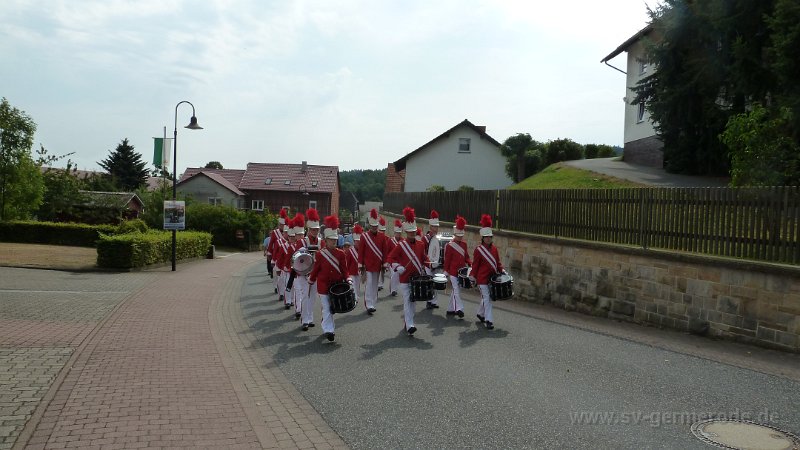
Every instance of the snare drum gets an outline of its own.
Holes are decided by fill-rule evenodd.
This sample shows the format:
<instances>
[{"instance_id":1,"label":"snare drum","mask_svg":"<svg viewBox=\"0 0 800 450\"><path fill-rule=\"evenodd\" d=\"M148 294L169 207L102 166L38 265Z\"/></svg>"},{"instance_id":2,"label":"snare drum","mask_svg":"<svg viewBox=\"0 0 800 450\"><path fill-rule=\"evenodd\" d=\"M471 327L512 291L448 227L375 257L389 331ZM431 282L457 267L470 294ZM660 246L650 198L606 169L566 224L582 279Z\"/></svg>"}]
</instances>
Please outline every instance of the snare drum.
<instances>
[{"instance_id":1,"label":"snare drum","mask_svg":"<svg viewBox=\"0 0 800 450\"><path fill-rule=\"evenodd\" d=\"M470 275L470 268L466 266L458 270L458 283L460 287L464 289L468 289L472 288L476 286L476 279Z\"/></svg>"},{"instance_id":2,"label":"snare drum","mask_svg":"<svg viewBox=\"0 0 800 450\"><path fill-rule=\"evenodd\" d=\"M305 248L301 248L295 252L292 256L291 266L297 274L302 275L306 275L310 273L313 267L314 260L314 256Z\"/></svg>"},{"instance_id":3,"label":"snare drum","mask_svg":"<svg viewBox=\"0 0 800 450\"><path fill-rule=\"evenodd\" d=\"M491 300L505 300L513 297L513 277L506 274L495 274L490 279L489 287L490 293Z\"/></svg>"},{"instance_id":4,"label":"snare drum","mask_svg":"<svg viewBox=\"0 0 800 450\"><path fill-rule=\"evenodd\" d=\"M332 314L339 313L346 313L352 311L357 306L357 301L353 287L347 282L344 281L332 284L329 290L330 309Z\"/></svg>"},{"instance_id":5,"label":"snare drum","mask_svg":"<svg viewBox=\"0 0 800 450\"><path fill-rule=\"evenodd\" d=\"M412 301L424 300L425 301L433 299L435 295L433 283L433 277L428 275L417 275L410 278L409 288L411 292L410 299Z\"/></svg>"},{"instance_id":6,"label":"snare drum","mask_svg":"<svg viewBox=\"0 0 800 450\"><path fill-rule=\"evenodd\" d=\"M442 273L433 276L433 281L434 289L437 290L445 290L447 286L447 277Z\"/></svg>"}]
</instances>

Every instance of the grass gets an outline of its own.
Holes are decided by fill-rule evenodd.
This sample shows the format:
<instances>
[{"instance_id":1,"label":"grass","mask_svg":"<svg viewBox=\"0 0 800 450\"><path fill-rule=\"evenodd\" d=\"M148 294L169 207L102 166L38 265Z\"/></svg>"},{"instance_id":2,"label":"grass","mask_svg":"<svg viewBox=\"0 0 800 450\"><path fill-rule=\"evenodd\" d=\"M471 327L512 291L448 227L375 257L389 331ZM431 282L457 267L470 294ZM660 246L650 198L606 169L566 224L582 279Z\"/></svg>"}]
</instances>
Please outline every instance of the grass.
<instances>
[{"instance_id":1,"label":"grass","mask_svg":"<svg viewBox=\"0 0 800 450\"><path fill-rule=\"evenodd\" d=\"M540 172L509 188L510 189L522 189L526 190L535 189L584 189L588 188L597 189L612 189L638 187L644 186L643 185L609 176L568 166L561 163L557 163L549 166Z\"/></svg>"},{"instance_id":2,"label":"grass","mask_svg":"<svg viewBox=\"0 0 800 450\"><path fill-rule=\"evenodd\" d=\"M33 244L11 243L2 242L0 246L0 266L23 267L46 269L73 270L96 270L97 248Z\"/></svg>"}]
</instances>

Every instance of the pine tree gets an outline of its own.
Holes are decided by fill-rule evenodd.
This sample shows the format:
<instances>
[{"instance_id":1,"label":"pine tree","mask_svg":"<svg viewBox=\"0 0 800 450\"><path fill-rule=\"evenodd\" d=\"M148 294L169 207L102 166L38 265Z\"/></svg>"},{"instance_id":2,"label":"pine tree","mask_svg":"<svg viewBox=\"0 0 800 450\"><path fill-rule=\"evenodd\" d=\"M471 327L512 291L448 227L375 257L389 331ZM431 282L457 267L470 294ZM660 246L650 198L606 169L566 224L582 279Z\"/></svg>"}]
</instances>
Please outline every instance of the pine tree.
<instances>
[{"instance_id":1,"label":"pine tree","mask_svg":"<svg viewBox=\"0 0 800 450\"><path fill-rule=\"evenodd\" d=\"M149 173L146 168L146 164L142 159L142 155L134 151L134 146L129 144L128 139L124 138L114 151L110 151L110 156L97 164L106 170L116 186L125 191L132 191L137 189L146 184Z\"/></svg>"}]
</instances>

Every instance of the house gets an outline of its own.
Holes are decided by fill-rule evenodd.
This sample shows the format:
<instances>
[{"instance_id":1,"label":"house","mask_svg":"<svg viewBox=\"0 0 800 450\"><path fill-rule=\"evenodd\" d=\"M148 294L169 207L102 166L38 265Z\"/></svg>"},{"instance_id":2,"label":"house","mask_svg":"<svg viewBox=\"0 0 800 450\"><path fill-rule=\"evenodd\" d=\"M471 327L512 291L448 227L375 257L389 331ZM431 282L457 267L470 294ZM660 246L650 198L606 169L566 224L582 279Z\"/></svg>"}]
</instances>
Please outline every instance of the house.
<instances>
[{"instance_id":1,"label":"house","mask_svg":"<svg viewBox=\"0 0 800 450\"><path fill-rule=\"evenodd\" d=\"M388 166L386 192L417 192L426 191L431 185L441 185L447 190L456 190L462 186L470 186L477 190L503 189L514 183L505 172L506 159L500 152L501 144L486 133L486 126L476 126L466 119Z\"/></svg>"},{"instance_id":2,"label":"house","mask_svg":"<svg viewBox=\"0 0 800 450\"><path fill-rule=\"evenodd\" d=\"M73 212L59 219L64 220L75 220L87 223L118 223L120 219L137 219L144 211L144 204L137 194L130 192L108 192L79 190L82 198L81 203L73 206Z\"/></svg>"},{"instance_id":3,"label":"house","mask_svg":"<svg viewBox=\"0 0 800 450\"><path fill-rule=\"evenodd\" d=\"M651 74L655 67L646 59L646 42L656 39L652 26L648 25L628 39L600 61L625 74L626 78L626 93L623 99L625 104L624 121L624 138L623 159L630 163L656 167L663 167L663 144L657 135L644 103L630 104L636 95L631 88L637 84L640 80ZM608 62L623 52L627 53L626 71L613 66Z\"/></svg>"},{"instance_id":4,"label":"house","mask_svg":"<svg viewBox=\"0 0 800 450\"><path fill-rule=\"evenodd\" d=\"M197 201L204 202L214 205L223 205L238 208L243 208L245 204L246 194L237 187L245 171L237 170L215 169L198 169L189 168L184 174L176 186L176 190ZM223 173L228 174L227 178Z\"/></svg>"},{"instance_id":5,"label":"house","mask_svg":"<svg viewBox=\"0 0 800 450\"><path fill-rule=\"evenodd\" d=\"M238 208L259 211L267 210L275 215L284 206L293 214L297 212L305 213L308 208L316 208L321 217L339 212L340 190L339 171L337 166L308 165L305 160L300 164L258 163L248 163L246 170L189 168L185 171L177 185L177 190L184 195L199 199L204 198L211 204L229 204Z\"/></svg>"}]
</instances>

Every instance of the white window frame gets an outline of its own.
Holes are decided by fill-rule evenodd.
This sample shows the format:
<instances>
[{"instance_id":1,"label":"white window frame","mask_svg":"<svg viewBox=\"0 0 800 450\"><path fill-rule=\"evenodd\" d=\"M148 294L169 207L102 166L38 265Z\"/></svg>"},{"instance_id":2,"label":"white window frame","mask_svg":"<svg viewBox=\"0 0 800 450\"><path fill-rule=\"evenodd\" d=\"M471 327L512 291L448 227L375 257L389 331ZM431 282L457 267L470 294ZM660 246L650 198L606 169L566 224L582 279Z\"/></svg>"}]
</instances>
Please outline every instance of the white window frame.
<instances>
[{"instance_id":1,"label":"white window frame","mask_svg":"<svg viewBox=\"0 0 800 450\"><path fill-rule=\"evenodd\" d=\"M317 209L317 201L315 200L310 200L309 203L309 208Z\"/></svg>"},{"instance_id":2,"label":"white window frame","mask_svg":"<svg viewBox=\"0 0 800 450\"><path fill-rule=\"evenodd\" d=\"M221 205L223 205L223 198L221 197L208 197L208 200L209 204L216 206Z\"/></svg>"},{"instance_id":3,"label":"white window frame","mask_svg":"<svg viewBox=\"0 0 800 450\"><path fill-rule=\"evenodd\" d=\"M647 73L648 68L648 64L649 65L647 61L643 59L637 59L639 67L639 75L643 75Z\"/></svg>"},{"instance_id":4,"label":"white window frame","mask_svg":"<svg viewBox=\"0 0 800 450\"><path fill-rule=\"evenodd\" d=\"M469 138L458 138L459 140L458 149L458 153L471 153L471 139ZM466 144L466 148L464 148L464 144Z\"/></svg>"},{"instance_id":5,"label":"white window frame","mask_svg":"<svg viewBox=\"0 0 800 450\"><path fill-rule=\"evenodd\" d=\"M637 108L637 118L636 123L639 123L644 122L645 118L645 113L646 109L645 106L645 102L641 101L643 102L638 103Z\"/></svg>"},{"instance_id":6,"label":"white window frame","mask_svg":"<svg viewBox=\"0 0 800 450\"><path fill-rule=\"evenodd\" d=\"M264 200L252 200L251 203L251 209L257 211L263 211L264 209Z\"/></svg>"}]
</instances>

